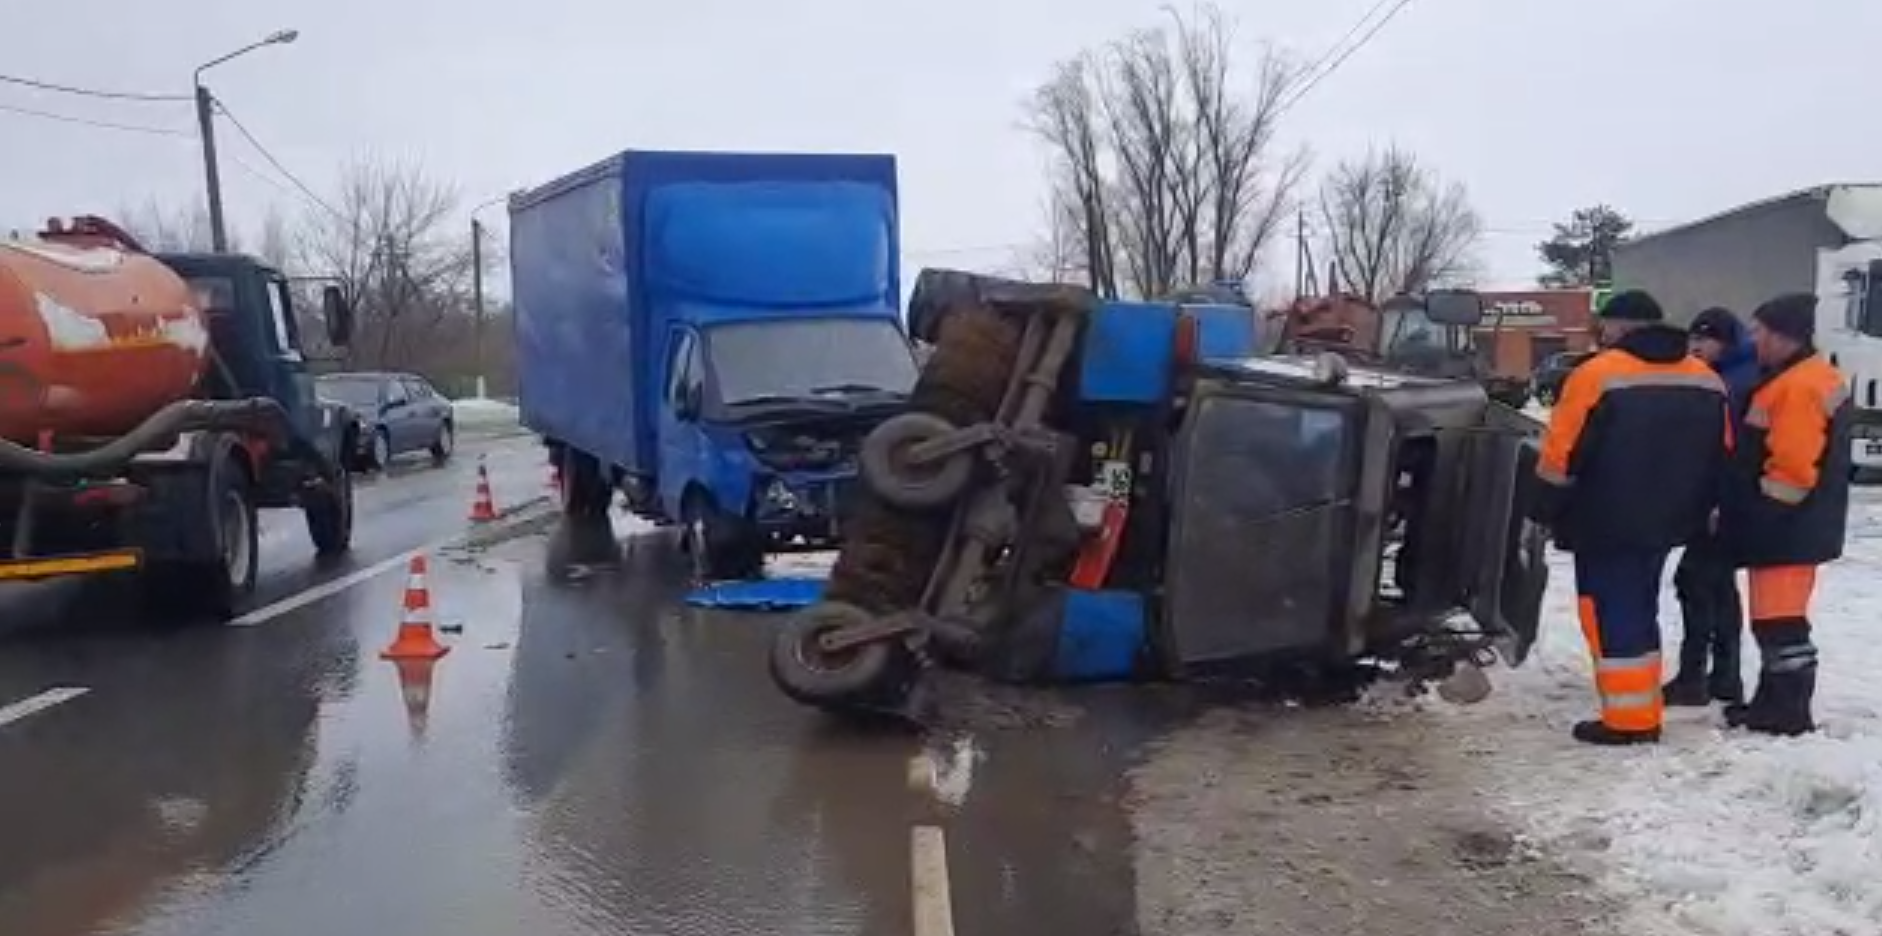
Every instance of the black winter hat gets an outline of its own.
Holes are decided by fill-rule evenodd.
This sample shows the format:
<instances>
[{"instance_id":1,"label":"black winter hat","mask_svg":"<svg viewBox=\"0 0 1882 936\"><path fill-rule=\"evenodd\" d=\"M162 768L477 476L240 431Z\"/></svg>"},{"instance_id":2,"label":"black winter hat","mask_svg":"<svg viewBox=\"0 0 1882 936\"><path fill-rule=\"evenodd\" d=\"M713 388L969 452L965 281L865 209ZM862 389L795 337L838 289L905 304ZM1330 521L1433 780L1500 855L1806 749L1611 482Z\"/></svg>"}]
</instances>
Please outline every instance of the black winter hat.
<instances>
[{"instance_id":1,"label":"black winter hat","mask_svg":"<svg viewBox=\"0 0 1882 936\"><path fill-rule=\"evenodd\" d=\"M1752 317L1767 330L1802 343L1809 343L1813 340L1816 321L1816 296L1806 293L1788 293L1768 300L1755 310Z\"/></svg>"},{"instance_id":2,"label":"black winter hat","mask_svg":"<svg viewBox=\"0 0 1882 936\"><path fill-rule=\"evenodd\" d=\"M1640 290L1630 290L1614 294L1598 313L1598 317L1605 320L1656 323L1664 321L1664 313L1658 302L1647 292Z\"/></svg>"},{"instance_id":3,"label":"black winter hat","mask_svg":"<svg viewBox=\"0 0 1882 936\"><path fill-rule=\"evenodd\" d=\"M1689 334L1695 337L1710 338L1729 346L1736 344L1743 338L1743 326L1739 319L1728 309L1714 306L1701 311L1695 318L1689 327Z\"/></svg>"}]
</instances>

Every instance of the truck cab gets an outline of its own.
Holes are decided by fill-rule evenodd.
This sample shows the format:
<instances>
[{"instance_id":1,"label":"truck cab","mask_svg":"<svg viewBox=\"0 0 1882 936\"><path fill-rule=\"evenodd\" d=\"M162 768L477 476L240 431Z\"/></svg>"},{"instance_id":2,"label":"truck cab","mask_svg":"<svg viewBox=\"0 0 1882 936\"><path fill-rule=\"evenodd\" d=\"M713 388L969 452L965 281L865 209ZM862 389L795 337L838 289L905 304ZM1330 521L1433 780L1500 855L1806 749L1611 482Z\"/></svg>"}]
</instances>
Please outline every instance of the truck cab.
<instances>
[{"instance_id":1,"label":"truck cab","mask_svg":"<svg viewBox=\"0 0 1882 936\"><path fill-rule=\"evenodd\" d=\"M23 377L27 394L0 446L0 582L141 570L153 605L189 616L233 617L254 591L258 573L258 510L285 507L302 511L318 557L336 557L351 548L353 484L344 464L346 414L314 397L287 277L254 257L230 254L151 254L111 221L89 216L50 224L36 239L10 243L11 301L12 371ZM320 293L328 340L338 348L351 339L352 313L338 288Z\"/></svg>"}]
</instances>

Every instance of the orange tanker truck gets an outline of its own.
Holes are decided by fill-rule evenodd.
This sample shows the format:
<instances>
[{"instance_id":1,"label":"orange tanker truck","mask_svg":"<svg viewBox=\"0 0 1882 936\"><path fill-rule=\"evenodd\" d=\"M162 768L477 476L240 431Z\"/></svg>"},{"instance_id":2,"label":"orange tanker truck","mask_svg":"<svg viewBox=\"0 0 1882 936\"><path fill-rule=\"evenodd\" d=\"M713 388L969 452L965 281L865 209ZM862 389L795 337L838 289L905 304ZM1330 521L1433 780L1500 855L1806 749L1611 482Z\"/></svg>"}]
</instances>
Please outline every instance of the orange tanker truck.
<instances>
[{"instance_id":1,"label":"orange tanker truck","mask_svg":"<svg viewBox=\"0 0 1882 936\"><path fill-rule=\"evenodd\" d=\"M86 216L64 223L55 220L33 238L0 240L0 582L138 570L165 610L229 618L255 588L259 508L303 510L318 554L335 555L350 548L353 486L344 466L351 420L338 406L317 400L303 359L288 279L253 257L234 254L153 255L108 220ZM351 334L351 312L338 288L327 287L321 296L328 337L339 347Z\"/></svg>"}]
</instances>

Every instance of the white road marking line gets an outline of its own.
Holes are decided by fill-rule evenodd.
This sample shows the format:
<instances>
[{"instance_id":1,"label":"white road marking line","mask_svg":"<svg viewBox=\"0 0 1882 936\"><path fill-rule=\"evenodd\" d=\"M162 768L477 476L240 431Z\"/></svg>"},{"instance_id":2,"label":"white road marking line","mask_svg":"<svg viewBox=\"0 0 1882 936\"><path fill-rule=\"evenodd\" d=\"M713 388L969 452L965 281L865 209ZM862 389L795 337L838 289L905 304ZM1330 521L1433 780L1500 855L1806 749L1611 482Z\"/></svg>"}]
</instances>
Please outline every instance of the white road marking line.
<instances>
[{"instance_id":1,"label":"white road marking line","mask_svg":"<svg viewBox=\"0 0 1882 936\"><path fill-rule=\"evenodd\" d=\"M64 686L52 688L27 698L0 708L0 727L6 726L70 701L87 694L91 690L85 687Z\"/></svg>"},{"instance_id":2,"label":"white road marking line","mask_svg":"<svg viewBox=\"0 0 1882 936\"><path fill-rule=\"evenodd\" d=\"M335 595L410 562L417 555L442 549L461 538L455 536L411 549L337 579L314 586L293 595L247 613L229 622L231 627L248 627L263 624L293 611Z\"/></svg>"},{"instance_id":3,"label":"white road marking line","mask_svg":"<svg viewBox=\"0 0 1882 936\"><path fill-rule=\"evenodd\" d=\"M940 828L931 826L915 826L912 831L911 856L911 872L913 891L913 936L953 936L954 932L951 910L951 900L944 834Z\"/></svg>"}]
</instances>

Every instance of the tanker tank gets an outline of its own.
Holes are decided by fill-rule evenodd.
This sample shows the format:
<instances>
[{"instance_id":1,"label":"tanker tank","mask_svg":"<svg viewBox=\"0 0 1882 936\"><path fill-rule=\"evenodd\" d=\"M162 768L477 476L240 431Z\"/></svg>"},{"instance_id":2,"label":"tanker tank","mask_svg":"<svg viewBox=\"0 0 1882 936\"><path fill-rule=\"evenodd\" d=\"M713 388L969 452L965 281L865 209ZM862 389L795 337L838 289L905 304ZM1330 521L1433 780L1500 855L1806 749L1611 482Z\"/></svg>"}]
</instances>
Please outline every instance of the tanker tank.
<instances>
[{"instance_id":1,"label":"tanker tank","mask_svg":"<svg viewBox=\"0 0 1882 936\"><path fill-rule=\"evenodd\" d=\"M157 259L104 238L54 231L33 238L0 240L0 439L32 446L48 431L56 436L106 437L124 434L167 405L191 396L204 372L210 347L206 317L189 284Z\"/></svg>"}]
</instances>

